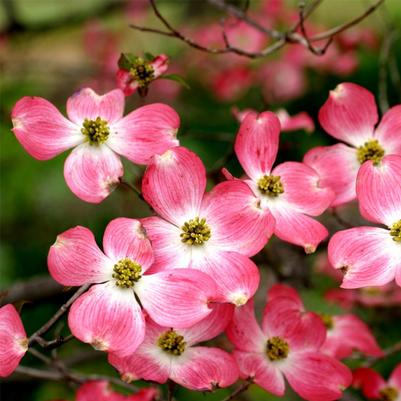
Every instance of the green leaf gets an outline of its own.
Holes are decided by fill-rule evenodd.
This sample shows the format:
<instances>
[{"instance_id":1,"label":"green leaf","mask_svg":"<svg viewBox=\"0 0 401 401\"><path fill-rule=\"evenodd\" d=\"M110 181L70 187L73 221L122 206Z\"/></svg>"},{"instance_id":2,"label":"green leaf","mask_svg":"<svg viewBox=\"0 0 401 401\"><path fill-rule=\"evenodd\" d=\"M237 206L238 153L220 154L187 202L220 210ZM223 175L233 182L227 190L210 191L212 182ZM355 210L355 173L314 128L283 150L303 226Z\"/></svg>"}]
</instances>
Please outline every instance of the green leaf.
<instances>
[{"instance_id":1,"label":"green leaf","mask_svg":"<svg viewBox=\"0 0 401 401\"><path fill-rule=\"evenodd\" d=\"M118 65L121 69L129 71L132 66L136 62L137 58L134 54L130 53L121 53L120 57L118 61Z\"/></svg>"},{"instance_id":2,"label":"green leaf","mask_svg":"<svg viewBox=\"0 0 401 401\"><path fill-rule=\"evenodd\" d=\"M186 89L190 89L190 87L186 81L179 75L175 74L166 74L168 75L163 75L158 79L166 79L178 82L180 84L186 88Z\"/></svg>"},{"instance_id":3,"label":"green leaf","mask_svg":"<svg viewBox=\"0 0 401 401\"><path fill-rule=\"evenodd\" d=\"M144 54L146 61L152 61L156 58L155 57L152 53L146 52L144 52Z\"/></svg>"}]
</instances>

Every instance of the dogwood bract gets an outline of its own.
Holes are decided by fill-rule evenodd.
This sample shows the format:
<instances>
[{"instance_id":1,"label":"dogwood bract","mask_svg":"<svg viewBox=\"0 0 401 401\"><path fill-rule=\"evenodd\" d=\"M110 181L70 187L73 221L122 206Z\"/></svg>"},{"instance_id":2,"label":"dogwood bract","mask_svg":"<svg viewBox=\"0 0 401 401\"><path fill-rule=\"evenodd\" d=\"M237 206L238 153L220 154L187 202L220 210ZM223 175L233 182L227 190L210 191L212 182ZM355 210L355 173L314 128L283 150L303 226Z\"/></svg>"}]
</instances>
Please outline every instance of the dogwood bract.
<instances>
[{"instance_id":1,"label":"dogwood bract","mask_svg":"<svg viewBox=\"0 0 401 401\"><path fill-rule=\"evenodd\" d=\"M356 198L356 178L361 165L370 160L375 164L379 164L385 155L401 155L401 105L394 106L384 114L378 126L374 128L379 119L374 96L366 89L353 83L342 83L333 90L319 112L319 121L322 126L331 136L344 142L336 145L312 148L304 157L304 162L314 168L321 177L321 184L330 187L335 193L335 198L331 206L339 206Z\"/></svg>"},{"instance_id":2,"label":"dogwood bract","mask_svg":"<svg viewBox=\"0 0 401 401\"><path fill-rule=\"evenodd\" d=\"M277 156L280 132L280 122L273 112L264 112L259 115L255 112L249 112L242 121L235 143L235 152L248 177L244 180L252 190L256 201L261 209L271 216L271 220L276 223L265 227L270 236L273 232L281 239L303 247L307 253L314 252L317 246L328 234L326 228L320 223L308 216L317 216L323 213L333 200L334 195L331 189L321 187L319 175L310 167L298 162L285 162L272 169L273 164ZM234 179L228 172L224 173L228 179ZM242 203L243 208L249 208L249 204ZM238 204L242 199L237 199Z\"/></svg>"},{"instance_id":3,"label":"dogwood bract","mask_svg":"<svg viewBox=\"0 0 401 401\"><path fill-rule=\"evenodd\" d=\"M97 349L127 355L135 351L144 339L145 331L144 315L141 307L158 323L165 326L188 327L199 321L211 312L208 304L217 291L214 281L204 273L193 269L173 270L152 274L147 271L153 263L153 253L151 245L139 221L126 218L118 218L111 221L107 227L103 239L104 254L98 247L93 235L89 229L78 226L59 235L49 251L48 264L50 273L55 280L66 286L76 286L90 283L95 284L72 304L68 318L69 326L73 335L82 341L91 344Z\"/></svg>"},{"instance_id":4,"label":"dogwood bract","mask_svg":"<svg viewBox=\"0 0 401 401\"><path fill-rule=\"evenodd\" d=\"M328 246L328 253L330 262L334 268L339 269L344 273L341 288L356 288L370 286L380 286L386 284L395 279L397 284L401 287L401 156L390 155L384 157L378 165L371 161L367 161L360 169L357 179L357 193L360 211L363 217L372 222L383 224L387 228L375 227L357 227L337 232L331 239Z\"/></svg>"},{"instance_id":5,"label":"dogwood bract","mask_svg":"<svg viewBox=\"0 0 401 401\"><path fill-rule=\"evenodd\" d=\"M156 324L149 319L147 322L145 340L137 350L131 355L123 358L110 354L109 362L119 370L125 380L143 379L163 383L170 379L184 387L194 390L203 391L213 390L220 387L226 387L237 381L239 375L238 368L235 361L231 355L221 349L214 347L197 346L196 344L212 339L223 331L231 318L233 309L231 305L215 305L212 313L200 322L187 329L178 329L174 327L163 327Z\"/></svg>"},{"instance_id":6,"label":"dogwood bract","mask_svg":"<svg viewBox=\"0 0 401 401\"><path fill-rule=\"evenodd\" d=\"M255 292L259 283L259 273L255 264L246 257L256 254L266 244L271 218L258 207L257 202L247 185L239 181L224 182L215 186L211 192L205 194L206 182L206 171L201 161L194 153L183 147L176 147L161 155L155 156L145 172L142 183L142 190L144 198L161 217L149 217L141 220L152 243L155 255L155 263L151 270L159 270L191 267L205 272L215 279L222 301L231 302L237 305L244 304Z\"/></svg>"},{"instance_id":7,"label":"dogwood bract","mask_svg":"<svg viewBox=\"0 0 401 401\"><path fill-rule=\"evenodd\" d=\"M168 149L178 145L176 135L179 124L179 117L171 107L163 104L154 104L143 106L123 117L125 101L123 92L119 89L113 90L101 96L89 88L84 88L70 97L67 102L67 119L48 101L39 97L24 97L17 102L12 111L13 131L19 141L29 154L39 160L48 160L70 148L75 148L66 159L64 167L64 176L68 186L75 195L86 202L99 203L115 188L123 174L123 166L118 155L122 155L132 162L146 165L154 154L163 153Z\"/></svg>"},{"instance_id":8,"label":"dogwood bract","mask_svg":"<svg viewBox=\"0 0 401 401\"><path fill-rule=\"evenodd\" d=\"M0 377L5 377L10 375L18 366L20 361L28 349L28 340L20 317L17 311L13 305L8 304L0 308Z\"/></svg>"}]
</instances>

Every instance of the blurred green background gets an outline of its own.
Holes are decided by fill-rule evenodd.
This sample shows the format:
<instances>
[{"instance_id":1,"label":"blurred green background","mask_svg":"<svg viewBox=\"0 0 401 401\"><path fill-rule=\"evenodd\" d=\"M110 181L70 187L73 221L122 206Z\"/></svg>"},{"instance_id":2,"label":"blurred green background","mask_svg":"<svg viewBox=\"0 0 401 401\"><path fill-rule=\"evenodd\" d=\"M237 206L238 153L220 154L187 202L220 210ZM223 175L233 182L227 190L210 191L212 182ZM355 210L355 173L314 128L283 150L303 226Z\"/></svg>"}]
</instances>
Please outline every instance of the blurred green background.
<instances>
[{"instance_id":1,"label":"blurred green background","mask_svg":"<svg viewBox=\"0 0 401 401\"><path fill-rule=\"evenodd\" d=\"M34 277L47 275L46 259L48 250L58 233L76 225L88 226L100 240L107 222L118 216L141 217L150 214L147 206L132 193L120 187L100 205L87 204L75 197L66 186L63 176L63 164L68 152L47 162L40 162L29 156L18 143L11 131L10 112L16 101L24 95L44 96L64 112L66 100L77 88L94 85L101 92L113 88L113 74L104 59L112 52L168 53L174 66L190 85L190 91L181 87L177 96L170 96L175 89L166 92L150 90L150 99L141 100L136 94L127 99L126 112L149 101L160 101L173 105L182 120L178 136L182 143L199 154L210 173L210 185L222 179L218 172L225 164L236 174L241 173L238 164L232 154L232 144L239 125L232 116L231 107L235 105L240 108L251 107L261 111L265 108L259 86L253 86L232 102L221 102L202 80L202 74L208 74L207 69L185 68L185 61L199 55L198 51L174 39L135 31L128 26L131 21L144 26L160 26L145 1L77 0L64 1L42 0L3 0L0 4L0 17L1 115L0 126L1 200L0 290L5 296L7 289ZM308 111L314 120L330 89L345 80L363 85L378 95L381 40L389 34L389 19L395 27L401 26L401 3L397 0L386 0L386 12L379 10L362 24L377 33L379 41L376 49L358 48L359 67L351 75L344 77L311 69L305 70L307 85L304 95L287 102L274 104L272 108L285 107L291 114L301 111ZM302 259L301 274L286 275L286 280L300 289L308 306L317 311L339 311L338 307L329 306L321 299L325 290L336 285L330 279L310 273L315 256L305 257L297 250L273 240L268 246L270 253L280 253L279 262L286 266ZM64 383L41 382L19 376L2 381L0 393L2 401L46 401L54 399L74 399L73 390ZM35 296L20 299L22 318L28 335L41 326L71 293L54 286L49 290L48 280ZM204 1L159 1L161 10L176 26L195 27L218 19L220 15ZM381 345L385 348L400 339L400 308L356 310L372 327ZM306 150L318 145L335 143L318 127L310 136L302 131L282 134L280 160L301 160ZM348 20L370 4L368 0L325 0L312 19L327 28ZM77 354L89 356L75 362L74 368L87 372L117 375L106 362L104 354L89 352L89 347L72 340L60 351L60 355L73 359ZM213 394L191 393L181 389L177 394L177 401L221 400L230 390L220 390ZM241 399L256 401L277 399L253 386ZM125 163L126 179L137 184L144 168ZM266 286L273 280L265 262L256 258L262 270L263 284L259 294L262 300ZM376 365L384 374L388 374L401 356L397 355ZM388 77L390 106L400 102L400 88L393 85ZM399 68L401 64L401 42L398 35L392 44L391 51ZM247 61L253 69L280 56L274 55L266 60ZM28 354L22 361L24 365L41 366ZM358 222L357 210L351 207L346 213ZM297 400L290 390L283 400ZM67 333L66 325L55 327L62 333ZM219 56L203 55L214 63ZM328 216L325 220L330 227L336 225ZM93 33L106 32L107 39ZM290 0L287 5L293 7L298 3ZM258 6L259 1L251 1L251 6Z\"/></svg>"}]
</instances>

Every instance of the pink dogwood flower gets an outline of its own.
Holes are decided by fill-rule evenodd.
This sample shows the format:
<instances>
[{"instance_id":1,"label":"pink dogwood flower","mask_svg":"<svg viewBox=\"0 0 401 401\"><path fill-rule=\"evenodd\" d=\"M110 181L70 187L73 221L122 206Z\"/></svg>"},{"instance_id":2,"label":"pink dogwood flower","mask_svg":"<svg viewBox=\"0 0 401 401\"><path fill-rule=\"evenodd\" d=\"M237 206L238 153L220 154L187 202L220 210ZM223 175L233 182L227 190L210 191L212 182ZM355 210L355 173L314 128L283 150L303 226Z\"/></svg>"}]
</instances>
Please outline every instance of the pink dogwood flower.
<instances>
[{"instance_id":1,"label":"pink dogwood flower","mask_svg":"<svg viewBox=\"0 0 401 401\"><path fill-rule=\"evenodd\" d=\"M39 97L24 97L17 102L12 111L13 131L19 141L29 154L38 160L48 160L70 148L75 148L66 159L64 167L64 176L68 186L75 195L86 202L99 203L111 193L118 183L123 171L120 155L137 164L147 164L153 155L178 145L176 134L179 124L179 117L173 109L163 104L153 104L144 106L123 117L124 107L124 93L117 89L100 96L91 89L85 88L76 93L67 100L67 119L48 101Z\"/></svg>"},{"instance_id":2,"label":"pink dogwood flower","mask_svg":"<svg viewBox=\"0 0 401 401\"><path fill-rule=\"evenodd\" d=\"M324 343L326 334L324 326L318 316L312 313L300 312L299 297L290 295L288 298L275 293L269 293L269 300L264 310L261 328L255 317L252 301L234 311L234 316L226 331L228 337L235 346L234 356L239 366L241 377L252 381L267 391L279 396L284 395L285 389L284 377L294 391L303 398L310 401L330 401L340 398L344 389L351 384L352 376L348 368L333 357L324 354L321 348Z\"/></svg>"},{"instance_id":3,"label":"pink dogwood flower","mask_svg":"<svg viewBox=\"0 0 401 401\"><path fill-rule=\"evenodd\" d=\"M372 222L383 224L387 228L375 227L357 227L337 232L331 239L328 246L328 252L329 260L333 267L341 270L344 274L341 288L357 288L369 286L382 286L394 280L401 287L401 156L390 155L383 158L378 166L372 161L368 161L361 166L358 174L356 187L360 211L363 217Z\"/></svg>"},{"instance_id":4,"label":"pink dogwood flower","mask_svg":"<svg viewBox=\"0 0 401 401\"><path fill-rule=\"evenodd\" d=\"M20 361L28 349L28 340L20 317L17 311L13 305L8 304L0 308L0 377L6 377L12 374L19 364Z\"/></svg>"},{"instance_id":5,"label":"pink dogwood flower","mask_svg":"<svg viewBox=\"0 0 401 401\"><path fill-rule=\"evenodd\" d=\"M320 184L320 176L310 167L300 162L285 162L272 169L278 150L280 131L280 122L273 112L264 112L258 115L254 113L247 114L241 124L235 143L235 152L249 179L244 180L252 190L260 208L270 214L275 222L274 234L283 240L303 247L308 254L314 252L317 246L328 234L326 229L321 223L308 216L317 216L323 213L332 201L334 195L330 188L323 188ZM225 174L227 178L232 178L229 174ZM248 206L246 204L242 204L243 209Z\"/></svg>"},{"instance_id":6,"label":"pink dogwood flower","mask_svg":"<svg viewBox=\"0 0 401 401\"><path fill-rule=\"evenodd\" d=\"M360 167L370 160L377 166L385 155L401 155L401 105L395 106L386 112L377 127L375 128L379 118L374 97L369 91L358 85L351 83L343 83L337 86L335 90L331 91L328 99L320 110L319 115L320 124L330 135L344 143L333 145L313 148L304 156L304 162L315 169L321 177L321 184L332 188L336 196L331 206L338 206L356 198L356 178Z\"/></svg>"},{"instance_id":7,"label":"pink dogwood flower","mask_svg":"<svg viewBox=\"0 0 401 401\"><path fill-rule=\"evenodd\" d=\"M124 218L118 218L111 221L106 228L103 240L104 253L99 249L90 230L80 226L70 229L59 235L49 251L48 264L50 273L55 280L66 286L78 286L86 284L95 284L75 301L71 307L68 318L69 326L73 335L82 341L91 344L97 349L126 355L134 352L144 339L145 331L144 313L141 307L158 323L166 326L189 327L211 313L208 303L212 296L217 295L214 281L202 272L191 269L172 270L149 275L148 271L154 260L151 244L138 220Z\"/></svg>"},{"instance_id":8,"label":"pink dogwood flower","mask_svg":"<svg viewBox=\"0 0 401 401\"><path fill-rule=\"evenodd\" d=\"M155 388L144 388L133 394L127 396L112 390L110 383L106 381L102 380L100 381L90 381L85 383L78 388L76 395L76 401L147 401L152 401L156 399L158 392Z\"/></svg>"},{"instance_id":9,"label":"pink dogwood flower","mask_svg":"<svg viewBox=\"0 0 401 401\"><path fill-rule=\"evenodd\" d=\"M163 54L157 56L152 60L148 61L140 57L134 57L131 59L126 61L125 65L121 65L116 74L117 86L123 91L125 96L129 96L138 90L146 93L147 89L151 82L160 77L168 68L169 60L167 56Z\"/></svg>"},{"instance_id":10,"label":"pink dogwood flower","mask_svg":"<svg viewBox=\"0 0 401 401\"><path fill-rule=\"evenodd\" d=\"M188 389L202 391L209 391L217 388L226 387L237 381L239 374L237 365L233 357L223 350L214 347L196 346L197 343L203 342L215 337L224 330L232 316L232 305L216 305L212 313L200 322L188 329L178 329L174 327L163 327L156 324L149 319L147 323L145 340L134 354L123 358L110 354L109 361L122 375L123 379L129 381L136 379L150 380L159 383L164 383L169 379Z\"/></svg>"},{"instance_id":11,"label":"pink dogwood flower","mask_svg":"<svg viewBox=\"0 0 401 401\"><path fill-rule=\"evenodd\" d=\"M159 156L155 156L145 172L142 183L142 190L144 198L161 217L149 217L141 220L153 245L156 260L151 271L157 271L172 268L191 268L204 271L215 280L219 290L221 301L242 305L255 293L259 283L259 272L256 265L247 257L256 254L266 243L271 224L270 216L258 207L257 201L247 185L239 181L224 182L219 184L210 192L205 195L206 181L206 172L202 162L194 153L183 147L176 147Z\"/></svg>"},{"instance_id":12,"label":"pink dogwood flower","mask_svg":"<svg viewBox=\"0 0 401 401\"><path fill-rule=\"evenodd\" d=\"M357 388L361 388L363 393L366 398L371 399L385 401L399 401L401 398L401 364L398 364L389 377L388 381L384 380L382 376L374 370L370 368L362 368L356 369L354 373L353 386Z\"/></svg>"}]
</instances>

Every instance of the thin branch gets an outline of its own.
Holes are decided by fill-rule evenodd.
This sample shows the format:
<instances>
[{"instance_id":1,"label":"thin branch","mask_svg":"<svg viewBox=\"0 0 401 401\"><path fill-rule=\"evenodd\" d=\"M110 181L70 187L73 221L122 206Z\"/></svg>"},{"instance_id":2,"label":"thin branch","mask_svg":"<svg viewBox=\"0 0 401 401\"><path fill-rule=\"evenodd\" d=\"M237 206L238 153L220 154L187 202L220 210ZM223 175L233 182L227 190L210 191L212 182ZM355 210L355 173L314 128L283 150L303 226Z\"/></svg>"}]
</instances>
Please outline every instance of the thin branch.
<instances>
[{"instance_id":1,"label":"thin branch","mask_svg":"<svg viewBox=\"0 0 401 401\"><path fill-rule=\"evenodd\" d=\"M38 330L30 336L29 341L29 345L31 345L35 342L42 346L47 346L47 341L44 343L41 337L44 334L61 318L75 300L81 295L88 290L91 284L86 284L79 288L71 298L67 302L63 304L53 317Z\"/></svg>"},{"instance_id":2,"label":"thin branch","mask_svg":"<svg viewBox=\"0 0 401 401\"><path fill-rule=\"evenodd\" d=\"M348 22L321 33L313 36L308 39L312 42L327 39L336 35L344 31L357 24L366 18L376 10L385 0L377 0L377 1L362 13L362 14Z\"/></svg>"},{"instance_id":3,"label":"thin branch","mask_svg":"<svg viewBox=\"0 0 401 401\"><path fill-rule=\"evenodd\" d=\"M376 363L378 361L393 355L399 352L401 352L401 341L400 341L385 349L383 355L378 357L369 357L363 365L365 367L370 367Z\"/></svg>"},{"instance_id":4,"label":"thin branch","mask_svg":"<svg viewBox=\"0 0 401 401\"><path fill-rule=\"evenodd\" d=\"M246 391L252 383L252 380L247 380L235 390L228 396L221 401L229 401L233 400L239 395Z\"/></svg>"},{"instance_id":5,"label":"thin branch","mask_svg":"<svg viewBox=\"0 0 401 401\"><path fill-rule=\"evenodd\" d=\"M332 216L334 217L338 224L344 227L345 228L353 228L354 226L349 222L342 218L339 214L337 209L336 208L332 208L331 211Z\"/></svg>"}]
</instances>

